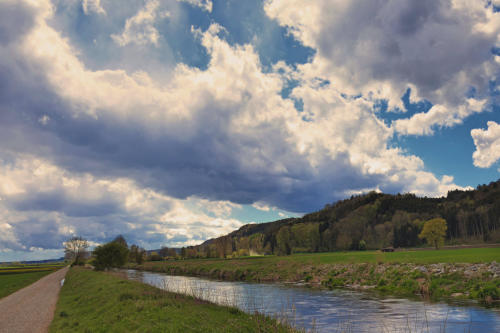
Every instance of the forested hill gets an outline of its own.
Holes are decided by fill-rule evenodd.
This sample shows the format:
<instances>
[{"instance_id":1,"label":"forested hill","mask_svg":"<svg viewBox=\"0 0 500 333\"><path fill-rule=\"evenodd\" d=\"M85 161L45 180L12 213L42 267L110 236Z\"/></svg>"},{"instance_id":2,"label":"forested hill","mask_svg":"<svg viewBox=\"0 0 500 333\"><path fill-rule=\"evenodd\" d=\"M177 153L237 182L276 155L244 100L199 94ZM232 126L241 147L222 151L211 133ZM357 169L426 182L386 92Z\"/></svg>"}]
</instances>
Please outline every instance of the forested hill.
<instances>
[{"instance_id":1,"label":"forested hill","mask_svg":"<svg viewBox=\"0 0 500 333\"><path fill-rule=\"evenodd\" d=\"M500 180L486 185L481 185L470 191L450 191L446 197L438 198L418 197L412 194L394 195L371 192L327 205L322 210L300 217L259 224L249 224L225 236L209 240L198 246L187 248L189 256L209 256L246 255L250 253L271 254L288 254L294 252L310 252L340 250L377 249L390 246L396 247L410 247L422 245L422 241L418 236L425 221L437 217L444 218L447 222L447 230L446 243L452 244L491 242L500 242Z\"/></svg>"}]
</instances>

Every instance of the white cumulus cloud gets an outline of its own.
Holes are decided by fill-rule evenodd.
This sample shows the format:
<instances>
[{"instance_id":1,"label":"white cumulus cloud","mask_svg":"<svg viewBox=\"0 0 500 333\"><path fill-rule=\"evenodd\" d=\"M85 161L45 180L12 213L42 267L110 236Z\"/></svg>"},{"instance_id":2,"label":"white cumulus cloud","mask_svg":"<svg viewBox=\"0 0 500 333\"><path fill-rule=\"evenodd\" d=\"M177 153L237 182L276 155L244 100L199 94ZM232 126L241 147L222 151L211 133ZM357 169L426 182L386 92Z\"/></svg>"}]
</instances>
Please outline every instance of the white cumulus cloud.
<instances>
[{"instance_id":1,"label":"white cumulus cloud","mask_svg":"<svg viewBox=\"0 0 500 333\"><path fill-rule=\"evenodd\" d=\"M169 12L165 11L159 11L159 6L160 4L158 0L149 0L141 10L134 16L126 20L124 28L121 34L118 35L114 34L110 36L115 42L121 46L125 46L131 43L141 45L150 44L157 45L160 37L158 30L154 26L155 22L159 19L165 18L170 16Z\"/></svg>"},{"instance_id":2,"label":"white cumulus cloud","mask_svg":"<svg viewBox=\"0 0 500 333\"><path fill-rule=\"evenodd\" d=\"M398 121L394 129L402 134L424 135L432 133L434 127L444 127L456 125L474 112L480 112L489 96L489 85L491 80L498 76L500 67L490 49L500 41L500 13L494 11L487 1L467 1L457 0L387 1L383 0L365 1L323 0L316 1L298 0L268 0L265 6L266 13L288 29L300 41L316 50L313 61L300 67L304 74L312 78L318 77L329 81L348 96L361 96L369 100L386 99L389 103L389 109L395 107L405 110L401 98L407 89L411 88L411 101L429 100L434 106L427 114L416 114L411 119ZM473 97L466 97L471 88L475 93Z\"/></svg>"},{"instance_id":3,"label":"white cumulus cloud","mask_svg":"<svg viewBox=\"0 0 500 333\"><path fill-rule=\"evenodd\" d=\"M211 12L213 7L213 4L211 0L177 0L177 1L182 2L184 2L188 3L193 6L198 7L208 12Z\"/></svg>"},{"instance_id":4,"label":"white cumulus cloud","mask_svg":"<svg viewBox=\"0 0 500 333\"><path fill-rule=\"evenodd\" d=\"M106 15L106 11L104 9L101 5L100 0L83 0L82 2L82 6L84 13L88 15L92 12L99 14L103 14Z\"/></svg>"},{"instance_id":5,"label":"white cumulus cloud","mask_svg":"<svg viewBox=\"0 0 500 333\"><path fill-rule=\"evenodd\" d=\"M476 149L473 155L473 160L476 167L486 168L491 167L494 163L500 159L500 124L490 120L487 124L487 129L480 129L480 128L471 130L471 135L474 141Z\"/></svg>"}]
</instances>

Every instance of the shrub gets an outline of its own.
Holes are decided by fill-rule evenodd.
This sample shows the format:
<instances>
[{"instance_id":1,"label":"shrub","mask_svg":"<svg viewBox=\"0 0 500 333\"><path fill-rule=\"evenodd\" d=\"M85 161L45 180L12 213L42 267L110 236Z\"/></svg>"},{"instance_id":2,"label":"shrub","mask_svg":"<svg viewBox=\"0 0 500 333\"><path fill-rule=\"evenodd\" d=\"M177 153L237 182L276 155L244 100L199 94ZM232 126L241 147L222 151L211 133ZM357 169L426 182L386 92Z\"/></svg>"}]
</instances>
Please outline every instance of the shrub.
<instances>
[{"instance_id":1,"label":"shrub","mask_svg":"<svg viewBox=\"0 0 500 333\"><path fill-rule=\"evenodd\" d=\"M119 243L115 242L112 242L96 247L93 253L95 258L94 263L96 270L101 270L108 269L112 267L120 267L124 265L127 261L129 251L127 247Z\"/></svg>"},{"instance_id":2,"label":"shrub","mask_svg":"<svg viewBox=\"0 0 500 333\"><path fill-rule=\"evenodd\" d=\"M478 297L482 299L486 299L489 295L493 300L497 300L500 299L500 296L499 289L493 285L488 285L480 289L478 296Z\"/></svg>"},{"instance_id":3,"label":"shrub","mask_svg":"<svg viewBox=\"0 0 500 333\"><path fill-rule=\"evenodd\" d=\"M387 281L385 279L381 278L378 282L377 285L381 287L384 286L388 285L387 284Z\"/></svg>"},{"instance_id":4,"label":"shrub","mask_svg":"<svg viewBox=\"0 0 500 333\"><path fill-rule=\"evenodd\" d=\"M163 258L158 253L153 251L154 252L151 252L148 258L149 261L161 261Z\"/></svg>"}]
</instances>

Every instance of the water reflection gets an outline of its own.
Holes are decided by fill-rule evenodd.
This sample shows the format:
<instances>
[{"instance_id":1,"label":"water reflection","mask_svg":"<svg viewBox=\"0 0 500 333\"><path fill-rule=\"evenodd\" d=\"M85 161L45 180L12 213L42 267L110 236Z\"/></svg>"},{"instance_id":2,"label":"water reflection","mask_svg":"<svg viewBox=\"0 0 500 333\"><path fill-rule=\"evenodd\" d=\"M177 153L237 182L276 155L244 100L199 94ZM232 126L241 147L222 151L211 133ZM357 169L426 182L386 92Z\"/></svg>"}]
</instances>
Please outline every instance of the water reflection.
<instances>
[{"instance_id":1,"label":"water reflection","mask_svg":"<svg viewBox=\"0 0 500 333\"><path fill-rule=\"evenodd\" d=\"M296 326L308 329L313 327L320 332L337 332L344 330L357 332L500 332L500 313L496 310L491 310L473 306L456 306L443 303L429 303L393 298L376 298L363 293L345 290L321 291L291 287L275 284L260 284L237 282L215 281L192 277L174 276L156 273L126 270L128 278L149 284L165 290L189 295L218 304L237 307L249 313L256 311L287 320Z\"/></svg>"}]
</instances>

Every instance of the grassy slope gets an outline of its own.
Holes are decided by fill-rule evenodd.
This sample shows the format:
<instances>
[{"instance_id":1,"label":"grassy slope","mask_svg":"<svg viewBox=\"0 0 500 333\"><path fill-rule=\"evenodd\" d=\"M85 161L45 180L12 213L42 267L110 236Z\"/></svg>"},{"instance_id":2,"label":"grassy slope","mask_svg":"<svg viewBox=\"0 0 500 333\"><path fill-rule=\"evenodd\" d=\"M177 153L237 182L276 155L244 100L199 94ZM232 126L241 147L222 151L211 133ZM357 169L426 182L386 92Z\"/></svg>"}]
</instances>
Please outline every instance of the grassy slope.
<instances>
[{"instance_id":1,"label":"grassy slope","mask_svg":"<svg viewBox=\"0 0 500 333\"><path fill-rule=\"evenodd\" d=\"M20 289L33 283L43 277L53 272L53 270L38 271L30 272L16 273L2 274L2 270L0 270L0 299Z\"/></svg>"},{"instance_id":2,"label":"grassy slope","mask_svg":"<svg viewBox=\"0 0 500 333\"><path fill-rule=\"evenodd\" d=\"M307 281L314 285L330 288L355 285L369 286L378 290L395 294L424 294L434 297L445 297L458 292L466 293L465 297L481 299L486 294L480 291L486 288L491 291L487 293L500 294L500 279L479 272L470 276L466 276L467 267L463 263L487 263L500 260L500 248L469 248L461 249L430 251L405 251L389 253L383 253L375 251L359 252L343 252L308 254L298 254L284 257L270 256L226 260L222 259L206 259L159 262L149 262L136 268L153 271L159 271L181 275L196 275L229 280L266 281ZM446 263L446 271L437 275L432 273L431 264ZM428 272L415 271L417 265L425 265Z\"/></svg>"},{"instance_id":3,"label":"grassy slope","mask_svg":"<svg viewBox=\"0 0 500 333\"><path fill-rule=\"evenodd\" d=\"M106 273L92 271L80 268L72 268L66 277L66 281L61 291L54 319L50 328L50 332L289 332L290 330L279 325L274 320L258 315L251 316L233 308L222 307L188 297L166 292L150 286L136 282L128 281Z\"/></svg>"}]
</instances>

